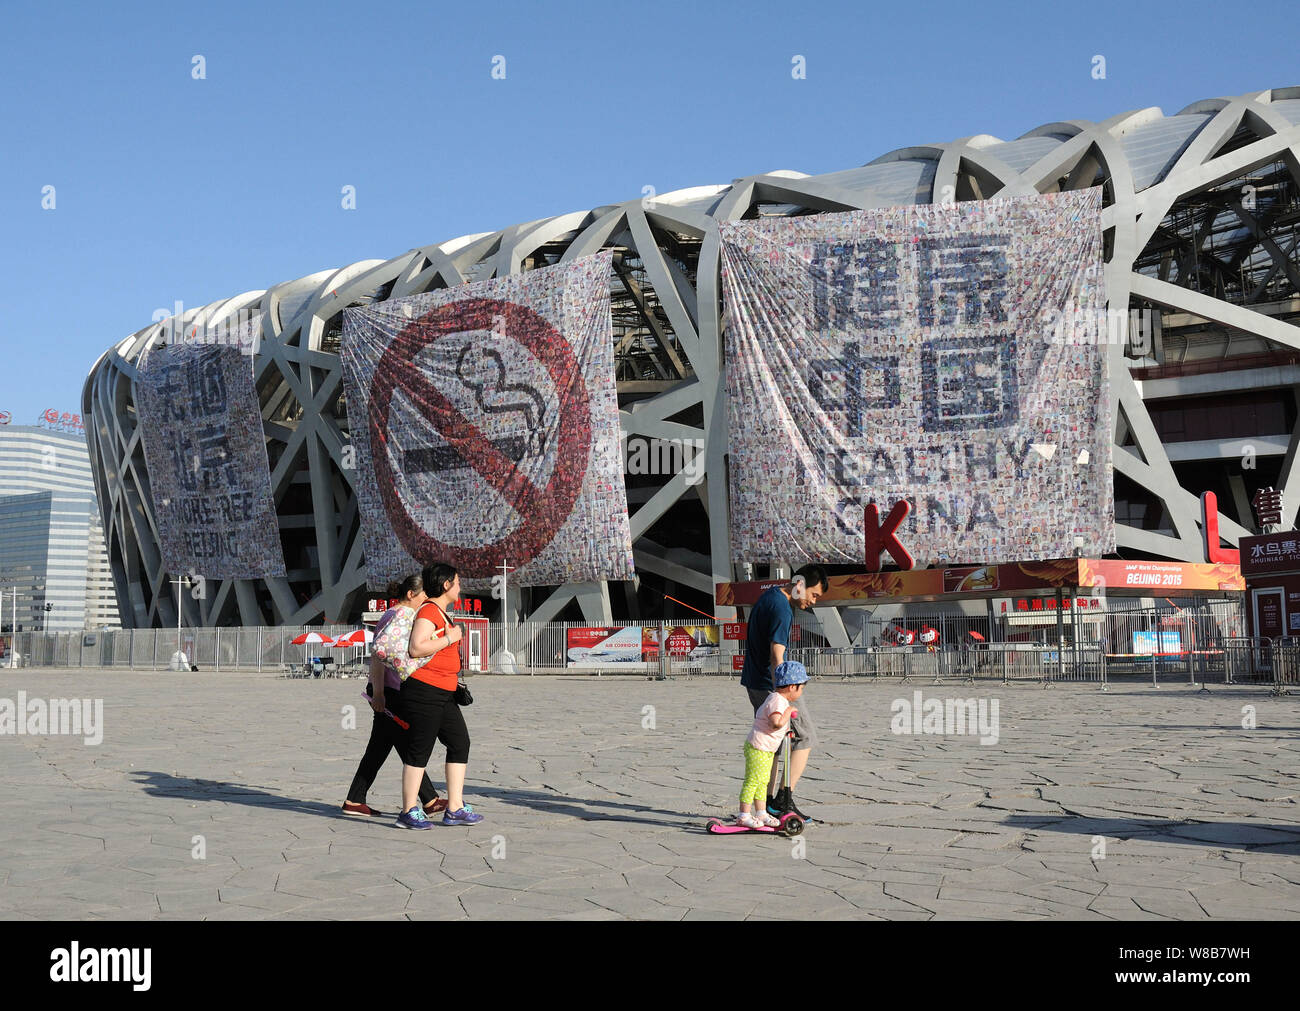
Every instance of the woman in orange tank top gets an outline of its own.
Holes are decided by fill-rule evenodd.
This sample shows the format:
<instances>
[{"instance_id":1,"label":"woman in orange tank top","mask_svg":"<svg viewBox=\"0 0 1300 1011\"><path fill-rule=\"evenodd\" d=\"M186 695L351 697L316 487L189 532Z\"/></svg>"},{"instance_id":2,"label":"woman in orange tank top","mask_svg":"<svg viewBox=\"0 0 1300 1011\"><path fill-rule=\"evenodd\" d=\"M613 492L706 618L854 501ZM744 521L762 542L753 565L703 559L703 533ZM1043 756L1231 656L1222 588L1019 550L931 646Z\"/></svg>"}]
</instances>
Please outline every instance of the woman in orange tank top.
<instances>
[{"instance_id":1,"label":"woman in orange tank top","mask_svg":"<svg viewBox=\"0 0 1300 1011\"><path fill-rule=\"evenodd\" d=\"M400 696L401 716L410 724L403 761L403 812L397 823L407 828L426 828L431 826L417 802L419 786L436 739L446 746L447 806L442 819L443 825L469 825L483 819L462 802L470 745L469 732L455 698L460 668L460 642L464 632L447 617L447 610L460 597L459 575L453 566L441 563L424 568L421 576L429 599L418 611L413 625L408 652L414 658L429 657L428 662L406 679Z\"/></svg>"}]
</instances>

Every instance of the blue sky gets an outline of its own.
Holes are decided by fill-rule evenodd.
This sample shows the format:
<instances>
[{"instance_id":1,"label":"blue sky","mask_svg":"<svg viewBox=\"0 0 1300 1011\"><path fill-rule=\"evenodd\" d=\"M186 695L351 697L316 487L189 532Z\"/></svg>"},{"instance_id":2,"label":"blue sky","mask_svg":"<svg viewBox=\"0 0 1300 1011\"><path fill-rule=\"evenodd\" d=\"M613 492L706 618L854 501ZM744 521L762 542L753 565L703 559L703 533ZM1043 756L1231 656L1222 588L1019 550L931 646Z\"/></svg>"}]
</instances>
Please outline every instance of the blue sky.
<instances>
[{"instance_id":1,"label":"blue sky","mask_svg":"<svg viewBox=\"0 0 1300 1011\"><path fill-rule=\"evenodd\" d=\"M1047 121L1100 118L1151 105L1172 113L1199 99L1300 84L1292 16L1286 3L1145 5L1138 3L984 5L912 2L877 11L859 2L629 4L582 2L303 4L234 1L194 11L176 3L7 3L0 49L0 306L0 409L29 425L46 406L78 412L85 374L104 350L177 301L191 307L361 259L391 257L415 246L633 197L783 168L819 173L860 165L894 148L986 132L1008 140ZM341 189L356 187L356 210L341 209ZM806 80L790 76L795 54L806 58ZM505 80L492 79L492 60L505 56ZM1097 53L1107 60L1104 81L1091 75ZM55 186L55 209L41 208L45 186ZM204 57L206 79L191 77L195 55Z\"/></svg>"}]
</instances>

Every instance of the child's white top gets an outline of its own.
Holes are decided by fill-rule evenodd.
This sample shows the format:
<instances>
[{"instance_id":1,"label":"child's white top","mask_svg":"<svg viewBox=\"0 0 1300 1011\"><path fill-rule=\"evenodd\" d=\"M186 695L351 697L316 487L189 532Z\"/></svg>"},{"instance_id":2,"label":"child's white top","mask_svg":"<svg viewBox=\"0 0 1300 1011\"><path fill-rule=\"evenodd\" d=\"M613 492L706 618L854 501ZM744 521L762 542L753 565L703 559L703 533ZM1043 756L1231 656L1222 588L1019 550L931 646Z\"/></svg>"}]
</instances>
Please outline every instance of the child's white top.
<instances>
[{"instance_id":1,"label":"child's white top","mask_svg":"<svg viewBox=\"0 0 1300 1011\"><path fill-rule=\"evenodd\" d=\"M788 727L784 726L776 730L771 729L770 717L775 713L782 713L791 708L790 703L780 694L772 692L756 712L753 726L747 740L749 744L757 750L775 753L779 748Z\"/></svg>"}]
</instances>

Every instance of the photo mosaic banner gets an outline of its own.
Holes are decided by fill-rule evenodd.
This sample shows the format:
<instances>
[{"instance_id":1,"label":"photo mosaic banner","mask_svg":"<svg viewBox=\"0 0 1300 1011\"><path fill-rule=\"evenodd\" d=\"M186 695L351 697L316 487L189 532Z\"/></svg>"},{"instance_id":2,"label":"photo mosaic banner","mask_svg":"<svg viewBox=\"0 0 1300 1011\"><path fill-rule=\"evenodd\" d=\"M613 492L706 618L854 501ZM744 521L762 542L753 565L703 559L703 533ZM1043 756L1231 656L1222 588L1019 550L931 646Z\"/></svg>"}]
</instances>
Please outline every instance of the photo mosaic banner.
<instances>
[{"instance_id":1,"label":"photo mosaic banner","mask_svg":"<svg viewBox=\"0 0 1300 1011\"><path fill-rule=\"evenodd\" d=\"M864 505L875 500L883 517L897 500L908 500L913 511L898 533L918 566L1072 556L1079 536L1084 553L1102 554L1115 548L1100 206L1099 189L1048 195L720 224L730 432L731 539L736 562L796 560L857 564L864 562Z\"/></svg>"},{"instance_id":2,"label":"photo mosaic banner","mask_svg":"<svg viewBox=\"0 0 1300 1011\"><path fill-rule=\"evenodd\" d=\"M609 294L610 252L551 267L345 311L341 355L357 475L369 585L376 588L434 561L447 560L477 584L499 572L503 561L517 568L508 578L516 585L553 585L576 581L631 578L634 570L620 447Z\"/></svg>"},{"instance_id":3,"label":"photo mosaic banner","mask_svg":"<svg viewBox=\"0 0 1300 1011\"><path fill-rule=\"evenodd\" d=\"M250 358L235 347L194 343L171 345L149 352L143 359L135 383L135 400L163 559L167 572L215 578L264 578L286 574L272 492L261 410L252 379Z\"/></svg>"}]
</instances>

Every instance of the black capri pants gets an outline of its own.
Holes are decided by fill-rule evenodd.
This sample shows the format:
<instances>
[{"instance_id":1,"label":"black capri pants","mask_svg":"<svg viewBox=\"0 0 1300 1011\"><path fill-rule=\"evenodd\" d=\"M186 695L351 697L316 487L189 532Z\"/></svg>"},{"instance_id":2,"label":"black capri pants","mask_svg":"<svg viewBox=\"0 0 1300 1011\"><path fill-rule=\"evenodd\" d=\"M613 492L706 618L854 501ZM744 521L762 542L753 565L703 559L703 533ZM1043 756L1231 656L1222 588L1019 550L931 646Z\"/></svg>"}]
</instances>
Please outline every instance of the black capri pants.
<instances>
[{"instance_id":1,"label":"black capri pants","mask_svg":"<svg viewBox=\"0 0 1300 1011\"><path fill-rule=\"evenodd\" d=\"M389 715L373 712L373 723L368 743L346 798L350 803L365 804L368 792L392 749L401 754L400 743L406 734ZM431 803L438 795L426 773L423 777L419 790L419 799L423 805ZM400 696L398 689L387 685L385 695L386 705L391 713Z\"/></svg>"},{"instance_id":2,"label":"black capri pants","mask_svg":"<svg viewBox=\"0 0 1300 1011\"><path fill-rule=\"evenodd\" d=\"M404 765L420 768L426 767L436 741L441 741L447 750L446 761L451 764L467 764L470 751L470 735L459 706L455 701L455 692L441 689L411 677L404 682L398 697L389 708L411 725L403 741L398 741L398 751Z\"/></svg>"}]
</instances>

